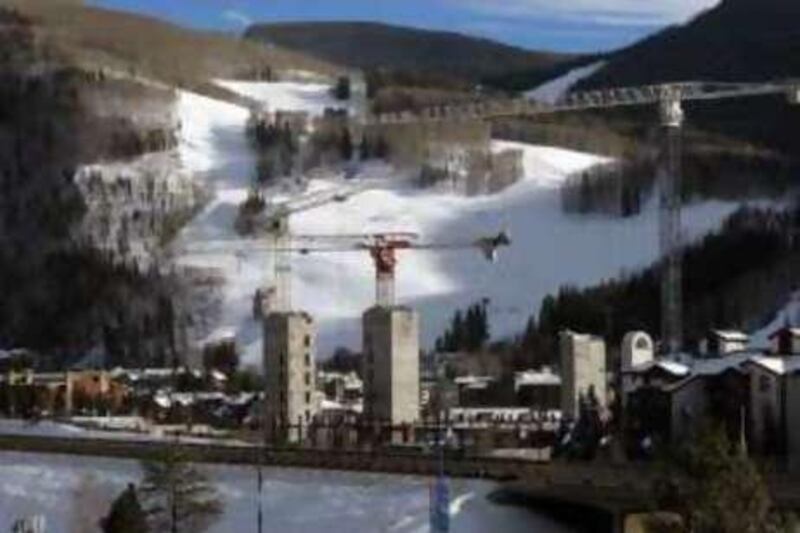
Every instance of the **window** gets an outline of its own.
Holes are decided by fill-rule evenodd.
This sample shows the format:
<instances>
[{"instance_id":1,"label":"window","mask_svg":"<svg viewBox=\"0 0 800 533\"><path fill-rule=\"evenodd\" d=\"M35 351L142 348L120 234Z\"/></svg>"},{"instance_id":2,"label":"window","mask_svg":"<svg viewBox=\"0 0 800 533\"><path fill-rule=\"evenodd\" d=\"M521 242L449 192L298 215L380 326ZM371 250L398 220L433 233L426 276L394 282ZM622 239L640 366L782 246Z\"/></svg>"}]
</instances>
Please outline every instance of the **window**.
<instances>
[{"instance_id":1,"label":"window","mask_svg":"<svg viewBox=\"0 0 800 533\"><path fill-rule=\"evenodd\" d=\"M305 395L305 402L308 406L311 402L311 394L310 392L306 392Z\"/></svg>"},{"instance_id":2,"label":"window","mask_svg":"<svg viewBox=\"0 0 800 533\"><path fill-rule=\"evenodd\" d=\"M311 377L309 372L306 372L304 377L305 385L309 386L311 383Z\"/></svg>"},{"instance_id":3,"label":"window","mask_svg":"<svg viewBox=\"0 0 800 533\"><path fill-rule=\"evenodd\" d=\"M304 346L306 347L310 347L311 343L311 339L310 335L305 335L304 340Z\"/></svg>"},{"instance_id":4,"label":"window","mask_svg":"<svg viewBox=\"0 0 800 533\"><path fill-rule=\"evenodd\" d=\"M311 364L311 358L310 353L307 352L305 355L305 364L308 368Z\"/></svg>"}]
</instances>

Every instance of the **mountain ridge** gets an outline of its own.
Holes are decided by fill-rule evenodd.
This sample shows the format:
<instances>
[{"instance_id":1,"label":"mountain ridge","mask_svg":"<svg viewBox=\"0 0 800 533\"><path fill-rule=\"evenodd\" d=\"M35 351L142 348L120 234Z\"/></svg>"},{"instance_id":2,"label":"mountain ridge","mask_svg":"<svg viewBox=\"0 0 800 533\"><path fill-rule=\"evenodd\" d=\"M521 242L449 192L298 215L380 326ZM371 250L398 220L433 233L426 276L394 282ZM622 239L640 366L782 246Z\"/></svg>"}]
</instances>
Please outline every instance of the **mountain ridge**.
<instances>
[{"instance_id":1,"label":"mountain ridge","mask_svg":"<svg viewBox=\"0 0 800 533\"><path fill-rule=\"evenodd\" d=\"M434 72L466 80L477 81L484 77L501 75L512 71L552 65L577 56L544 51L532 51L488 39L450 31L440 31L365 21L313 22L260 23L250 26L244 33L245 38L300 51L326 61L366 70L382 68Z\"/></svg>"},{"instance_id":2,"label":"mountain ridge","mask_svg":"<svg viewBox=\"0 0 800 533\"><path fill-rule=\"evenodd\" d=\"M594 89L606 87L701 79L716 81L759 81L800 77L800 3L793 0L725 0L715 7L701 13L684 25L669 27L609 56L605 67L576 85L576 89Z\"/></svg>"}]
</instances>

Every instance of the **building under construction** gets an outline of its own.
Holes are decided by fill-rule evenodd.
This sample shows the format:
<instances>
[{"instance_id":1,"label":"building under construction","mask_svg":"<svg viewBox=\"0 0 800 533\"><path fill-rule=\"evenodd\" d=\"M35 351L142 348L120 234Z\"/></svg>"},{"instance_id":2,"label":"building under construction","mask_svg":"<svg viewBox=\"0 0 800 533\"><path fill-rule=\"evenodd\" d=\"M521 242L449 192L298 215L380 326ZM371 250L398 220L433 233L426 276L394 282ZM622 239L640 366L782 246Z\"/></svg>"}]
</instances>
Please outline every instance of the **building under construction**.
<instances>
[{"instance_id":1,"label":"building under construction","mask_svg":"<svg viewBox=\"0 0 800 533\"><path fill-rule=\"evenodd\" d=\"M264 413L266 437L268 441L295 442L304 439L305 430L317 411L315 377L315 328L313 319L307 313L286 311L270 313L264 320L263 337L264 368L266 375L266 391ZM288 431L291 426L295 431Z\"/></svg>"}]
</instances>

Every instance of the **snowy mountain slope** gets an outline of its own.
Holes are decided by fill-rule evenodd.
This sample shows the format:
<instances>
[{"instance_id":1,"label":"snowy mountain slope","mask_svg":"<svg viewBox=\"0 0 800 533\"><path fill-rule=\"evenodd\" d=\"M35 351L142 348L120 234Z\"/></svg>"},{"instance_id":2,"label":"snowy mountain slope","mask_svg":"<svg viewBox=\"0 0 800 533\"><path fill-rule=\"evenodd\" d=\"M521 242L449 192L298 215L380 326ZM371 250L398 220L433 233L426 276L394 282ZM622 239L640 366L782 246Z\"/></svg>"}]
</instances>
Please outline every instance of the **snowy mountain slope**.
<instances>
[{"instance_id":1,"label":"snowy mountain slope","mask_svg":"<svg viewBox=\"0 0 800 533\"><path fill-rule=\"evenodd\" d=\"M232 91L254 99L268 103L269 110L285 110L306 111L314 115L321 115L326 108L346 108L347 104L335 99L330 93L330 86L318 83L279 82L271 83L218 80L217 84Z\"/></svg>"},{"instance_id":2,"label":"snowy mountain slope","mask_svg":"<svg viewBox=\"0 0 800 533\"><path fill-rule=\"evenodd\" d=\"M347 524L347 532L391 531L402 533L427 531L429 479L417 477L343 473L297 469L265 469L262 505L267 521L266 530L290 533L330 529L330 524ZM138 483L142 477L139 465L136 461L3 452L0 457L0 531L10 531L14 519L41 514L46 518L48 533L66 533L72 531L85 531L108 511L112 500L129 482ZM453 480L451 487L453 501L450 512L455 530L470 533L485 531L523 532L532 530L553 533L567 531L547 518L538 516L523 508L495 505L486 496L496 487L491 483L469 480ZM225 506L225 511L218 522L208 530L213 533L255 531L258 502L255 471L248 467L208 465L203 467L215 485Z\"/></svg>"},{"instance_id":3,"label":"snowy mountain slope","mask_svg":"<svg viewBox=\"0 0 800 533\"><path fill-rule=\"evenodd\" d=\"M178 110L182 125L179 152L183 166L198 177L211 192L213 198L202 211L180 234L173 248L178 251L176 262L183 266L206 267L220 270L225 279L219 307L208 331L201 331L201 336L218 337L223 333L233 332L247 349L249 360L255 362L260 360L260 329L251 316L253 293L266 282L265 261L245 261L235 252L246 244L234 233L233 226L239 204L246 198L255 170L256 161L245 134L249 111L242 107L184 91L180 93ZM272 109L301 109L316 114L335 104L329 95L328 86L293 83L279 83L219 82L225 86L268 102ZM180 251L210 240L232 240L230 251L219 254L203 254Z\"/></svg>"},{"instance_id":4,"label":"snowy mountain slope","mask_svg":"<svg viewBox=\"0 0 800 533\"><path fill-rule=\"evenodd\" d=\"M454 309L462 308L488 297L492 332L497 337L519 333L543 297L565 284L589 285L628 270L647 265L657 258L657 212L653 207L634 220L569 216L561 211L558 184L568 175L602 160L595 157L549 147L520 146L525 150L526 180L496 196L474 198L406 189L368 191L346 203L330 205L296 216L291 223L300 233L408 231L419 232L425 240L435 242L461 241L507 228L511 233L512 247L501 251L498 263L488 263L475 251L445 253L401 252L397 276L397 293L400 303L412 305L422 313L422 342L428 348L445 328ZM360 341L360 313L374 301L374 276L371 261L365 254L301 256L294 260L294 302L320 319L320 345L324 351L342 343L357 348ZM721 220L735 209L734 204L710 203L687 208L685 215L688 238L697 238L716 228Z\"/></svg>"},{"instance_id":5,"label":"snowy mountain slope","mask_svg":"<svg viewBox=\"0 0 800 533\"><path fill-rule=\"evenodd\" d=\"M495 265L487 262L475 251L436 253L401 252L397 291L399 303L415 306L421 313L423 347L430 347L446 325L453 311L488 297L494 337L518 333L543 297L565 284L587 285L651 263L657 256L657 212L652 205L636 219L572 216L561 212L558 185L571 174L605 160L595 156L556 148L497 142L495 148L519 147L524 150L525 179L499 195L472 198L396 185L368 191L342 204L332 204L296 215L291 221L293 232L309 234L354 233L390 231L415 231L427 242L461 241L509 229L514 242ZM216 199L184 231L179 240L186 243L231 239L230 251L215 255L184 255L178 263L220 267L226 280L220 314L216 322L219 331L233 331L244 352L245 362L260 362L260 325L251 317L253 292L266 281L267 256L245 248L232 229L237 204L245 197L253 160L244 137L245 110L185 94L181 111L184 124L183 152L217 191ZM312 313L318 321L320 357L327 357L338 345L360 348L362 312L374 302L374 271L367 253L345 253L294 257L294 307ZM241 87L251 95L263 95L274 110L276 102L294 102L312 112L319 112L331 101L325 86L303 86L296 84L225 84L230 88ZM685 215L688 238L697 238L716 228L721 220L735 209L737 204L716 202L687 207ZM395 171L384 165L366 165L357 179L392 176ZM335 180L313 180L313 188L335 187Z\"/></svg>"},{"instance_id":6,"label":"snowy mountain slope","mask_svg":"<svg viewBox=\"0 0 800 533\"><path fill-rule=\"evenodd\" d=\"M525 97L531 99L552 104L556 102L570 90L575 85L582 80L591 76L605 66L605 60L594 63L573 69L562 76L549 81L531 90L524 93Z\"/></svg>"}]
</instances>

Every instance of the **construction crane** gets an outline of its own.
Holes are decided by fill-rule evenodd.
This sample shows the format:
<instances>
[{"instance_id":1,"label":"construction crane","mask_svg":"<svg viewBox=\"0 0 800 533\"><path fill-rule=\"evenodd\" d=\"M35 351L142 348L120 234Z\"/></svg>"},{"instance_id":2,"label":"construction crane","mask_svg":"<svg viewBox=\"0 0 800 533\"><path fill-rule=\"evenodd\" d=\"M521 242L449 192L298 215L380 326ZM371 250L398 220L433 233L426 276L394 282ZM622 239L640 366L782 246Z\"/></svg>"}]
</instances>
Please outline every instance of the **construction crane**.
<instances>
[{"instance_id":1,"label":"construction crane","mask_svg":"<svg viewBox=\"0 0 800 533\"><path fill-rule=\"evenodd\" d=\"M392 232L357 234L305 235L292 235L293 247L276 248L274 239L255 239L237 242L237 251L263 252L288 257L292 254L302 255L367 252L373 261L375 268L375 304L382 307L392 307L395 303L395 274L398 261L398 252L403 250L424 251L453 251L477 249L487 261L495 262L500 248L510 246L511 240L507 232L502 231L495 235L462 240L422 242L418 234L410 232ZM208 241L190 248L191 253L210 254L232 251L231 243L227 241ZM279 278L277 285L286 287L291 285L290 269L275 271ZM284 311L289 307L274 310Z\"/></svg>"},{"instance_id":2,"label":"construction crane","mask_svg":"<svg viewBox=\"0 0 800 533\"><path fill-rule=\"evenodd\" d=\"M267 271L273 274L273 288L263 288L263 296L270 296L270 310L287 311L291 306L291 263L285 251L291 248L295 238L290 232L290 216L315 209L331 203L343 203L357 195L380 186L384 180L376 179L366 179L339 187L310 192L295 198L282 202L267 204L261 212L249 215L246 226L254 229L248 233L262 236L270 242L270 248L275 252L269 256L273 265L267 265ZM242 224L237 219L237 227ZM200 251L205 247L199 246ZM302 236L297 237L303 241Z\"/></svg>"},{"instance_id":3,"label":"construction crane","mask_svg":"<svg viewBox=\"0 0 800 533\"><path fill-rule=\"evenodd\" d=\"M417 112L386 113L369 117L365 121L370 125L385 125L463 120L488 120L508 117L527 116L534 117L573 112L653 105L658 106L660 126L663 132L662 145L659 156L659 244L661 259L661 331L662 351L665 355L674 356L680 353L683 345L682 296L682 279L681 180L683 102L698 102L773 95L786 95L790 104L800 105L800 81L774 81L758 83L684 82L569 93L553 104L523 99L502 100L430 107Z\"/></svg>"},{"instance_id":4,"label":"construction crane","mask_svg":"<svg viewBox=\"0 0 800 533\"><path fill-rule=\"evenodd\" d=\"M428 251L452 251L472 249L478 249L487 261L496 262L499 248L510 246L511 242L507 232L503 231L495 235L468 240L435 242L420 242L417 233L381 233L331 236L323 238L322 242L313 242L287 251L305 255L323 253L336 253L365 251L369 253L375 265L375 304L381 307L391 307L395 305L395 275L398 262L398 251L405 250Z\"/></svg>"}]
</instances>

